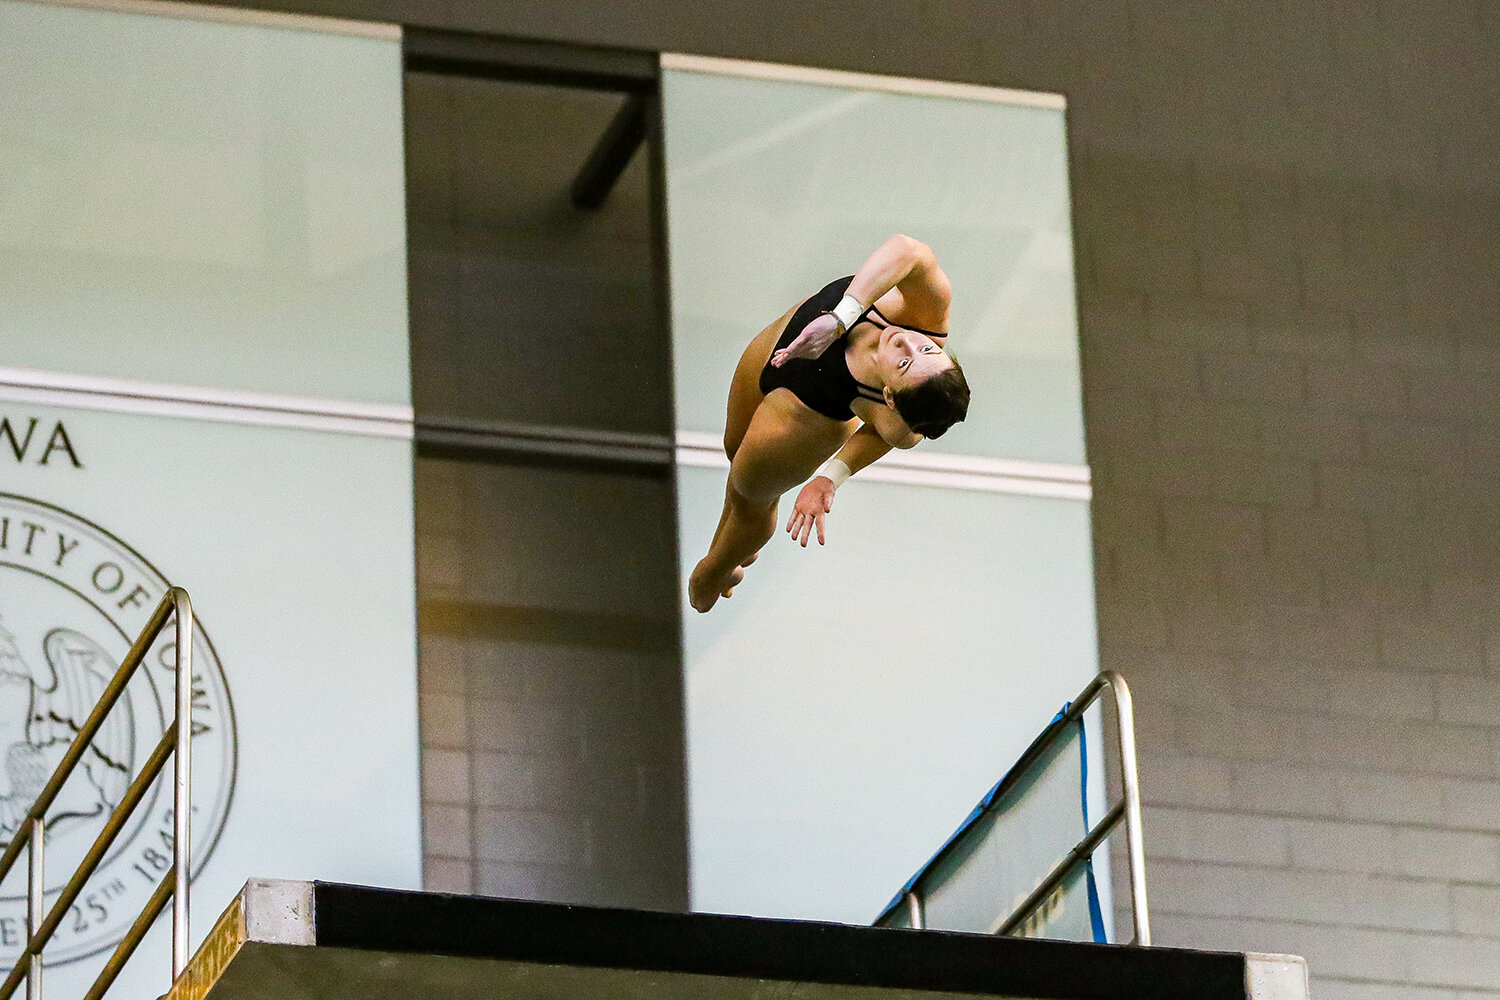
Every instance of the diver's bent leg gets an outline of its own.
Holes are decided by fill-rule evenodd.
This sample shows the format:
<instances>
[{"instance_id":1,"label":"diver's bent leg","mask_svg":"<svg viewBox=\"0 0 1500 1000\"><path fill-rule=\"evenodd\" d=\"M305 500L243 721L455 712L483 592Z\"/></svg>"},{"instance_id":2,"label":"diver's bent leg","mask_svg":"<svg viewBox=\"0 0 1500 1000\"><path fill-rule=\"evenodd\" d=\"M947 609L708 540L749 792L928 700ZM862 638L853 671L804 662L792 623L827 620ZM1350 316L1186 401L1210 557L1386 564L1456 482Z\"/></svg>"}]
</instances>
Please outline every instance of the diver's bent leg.
<instances>
[{"instance_id":1,"label":"diver's bent leg","mask_svg":"<svg viewBox=\"0 0 1500 1000\"><path fill-rule=\"evenodd\" d=\"M698 612L706 612L744 577L744 567L754 561L760 549L774 535L777 517L777 499L764 504L750 499L736 491L731 483L727 491L724 517L708 553L697 565L689 580L689 601Z\"/></svg>"},{"instance_id":2,"label":"diver's bent leg","mask_svg":"<svg viewBox=\"0 0 1500 1000\"><path fill-rule=\"evenodd\" d=\"M778 502L782 494L807 478L822 460L833 454L854 428L813 413L786 388L778 388L761 399L736 446L726 434L726 451L732 452L724 509L707 555L699 562L689 580L689 599L695 610L706 611L743 577L743 568L754 560L759 550L775 533Z\"/></svg>"},{"instance_id":3,"label":"diver's bent leg","mask_svg":"<svg viewBox=\"0 0 1500 1000\"><path fill-rule=\"evenodd\" d=\"M727 477L726 484L725 497L720 519L711 538L710 549L718 541L724 530L725 524L729 521L731 506L731 496L733 492L732 477Z\"/></svg>"},{"instance_id":4,"label":"diver's bent leg","mask_svg":"<svg viewBox=\"0 0 1500 1000\"><path fill-rule=\"evenodd\" d=\"M710 543L710 551L723 533L725 526L729 521L732 504L731 496L733 489L732 485L726 482L726 495L722 513ZM758 549L737 564L741 567L749 567L758 557L759 553Z\"/></svg>"}]
</instances>

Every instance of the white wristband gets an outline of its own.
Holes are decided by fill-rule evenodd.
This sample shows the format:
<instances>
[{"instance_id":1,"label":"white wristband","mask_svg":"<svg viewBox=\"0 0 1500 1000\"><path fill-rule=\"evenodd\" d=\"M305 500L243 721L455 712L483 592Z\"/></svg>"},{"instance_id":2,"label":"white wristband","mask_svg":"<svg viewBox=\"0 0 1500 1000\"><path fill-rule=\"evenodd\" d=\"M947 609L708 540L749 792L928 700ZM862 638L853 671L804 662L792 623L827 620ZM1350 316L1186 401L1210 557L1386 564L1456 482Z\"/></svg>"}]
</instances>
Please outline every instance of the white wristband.
<instances>
[{"instance_id":1,"label":"white wristband","mask_svg":"<svg viewBox=\"0 0 1500 1000\"><path fill-rule=\"evenodd\" d=\"M816 472L813 478L822 477L830 479L837 490L853 473L849 466L841 460L835 457L826 461Z\"/></svg>"},{"instance_id":2,"label":"white wristband","mask_svg":"<svg viewBox=\"0 0 1500 1000\"><path fill-rule=\"evenodd\" d=\"M857 299L846 293L839 303L831 312L842 325L846 331L850 329L866 309Z\"/></svg>"}]
</instances>

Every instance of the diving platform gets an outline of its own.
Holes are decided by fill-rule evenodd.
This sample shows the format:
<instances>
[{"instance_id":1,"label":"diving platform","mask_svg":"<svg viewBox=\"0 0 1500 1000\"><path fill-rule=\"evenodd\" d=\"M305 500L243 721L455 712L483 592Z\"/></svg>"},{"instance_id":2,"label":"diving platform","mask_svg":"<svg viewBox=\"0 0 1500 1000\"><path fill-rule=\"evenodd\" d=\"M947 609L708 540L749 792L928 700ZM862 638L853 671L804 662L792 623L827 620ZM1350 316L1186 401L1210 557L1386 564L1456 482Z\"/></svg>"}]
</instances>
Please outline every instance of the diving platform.
<instances>
[{"instance_id":1,"label":"diving platform","mask_svg":"<svg viewBox=\"0 0 1500 1000\"><path fill-rule=\"evenodd\" d=\"M168 994L167 1000L629 1000L955 1000L961 997L1001 997L1024 1000L1306 1000L1306 965L1297 957L1087 943L708 914L656 912L375 888L333 883L251 879L227 909Z\"/></svg>"}]
</instances>

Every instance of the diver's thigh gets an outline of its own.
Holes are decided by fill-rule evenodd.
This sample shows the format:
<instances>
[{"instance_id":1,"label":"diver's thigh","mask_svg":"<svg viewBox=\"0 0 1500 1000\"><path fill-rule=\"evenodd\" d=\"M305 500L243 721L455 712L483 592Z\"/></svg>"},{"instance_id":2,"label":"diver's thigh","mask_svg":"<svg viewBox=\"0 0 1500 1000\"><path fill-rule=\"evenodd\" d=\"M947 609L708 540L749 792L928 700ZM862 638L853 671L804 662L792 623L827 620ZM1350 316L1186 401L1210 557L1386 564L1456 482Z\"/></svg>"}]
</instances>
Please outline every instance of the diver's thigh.
<instances>
[{"instance_id":1,"label":"diver's thigh","mask_svg":"<svg viewBox=\"0 0 1500 1000\"><path fill-rule=\"evenodd\" d=\"M836 450L847 435L845 425L820 416L807 409L787 389L777 389L767 396L755 411L731 463L729 486L744 497L758 503L769 503L808 478L821 462Z\"/></svg>"},{"instance_id":2,"label":"diver's thigh","mask_svg":"<svg viewBox=\"0 0 1500 1000\"><path fill-rule=\"evenodd\" d=\"M741 445L756 412L765 398L759 386L760 366L747 365L743 359L733 377L729 395L724 440L725 453L732 460Z\"/></svg>"},{"instance_id":3,"label":"diver's thigh","mask_svg":"<svg viewBox=\"0 0 1500 1000\"><path fill-rule=\"evenodd\" d=\"M736 366L729 393L724 441L726 454L732 459L745 435L754 414L765 397L760 388L760 377L774 345L791 314L790 312L763 330L748 344Z\"/></svg>"}]
</instances>

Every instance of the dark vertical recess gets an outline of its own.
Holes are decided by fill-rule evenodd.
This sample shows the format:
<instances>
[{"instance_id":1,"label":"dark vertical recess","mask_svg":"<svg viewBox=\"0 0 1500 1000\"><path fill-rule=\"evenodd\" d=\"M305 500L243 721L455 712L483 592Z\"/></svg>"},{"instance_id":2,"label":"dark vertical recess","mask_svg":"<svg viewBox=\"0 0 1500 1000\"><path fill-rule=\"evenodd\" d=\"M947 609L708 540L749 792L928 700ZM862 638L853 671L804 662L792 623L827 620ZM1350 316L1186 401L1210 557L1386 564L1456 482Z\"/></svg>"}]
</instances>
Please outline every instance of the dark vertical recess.
<instances>
[{"instance_id":1,"label":"dark vertical recess","mask_svg":"<svg viewBox=\"0 0 1500 1000\"><path fill-rule=\"evenodd\" d=\"M650 54L413 30L404 37L413 398L416 412L419 659L423 688L425 846L431 887L543 900L666 909L687 907L687 863L675 481L670 463L673 420L657 60Z\"/></svg>"}]
</instances>

